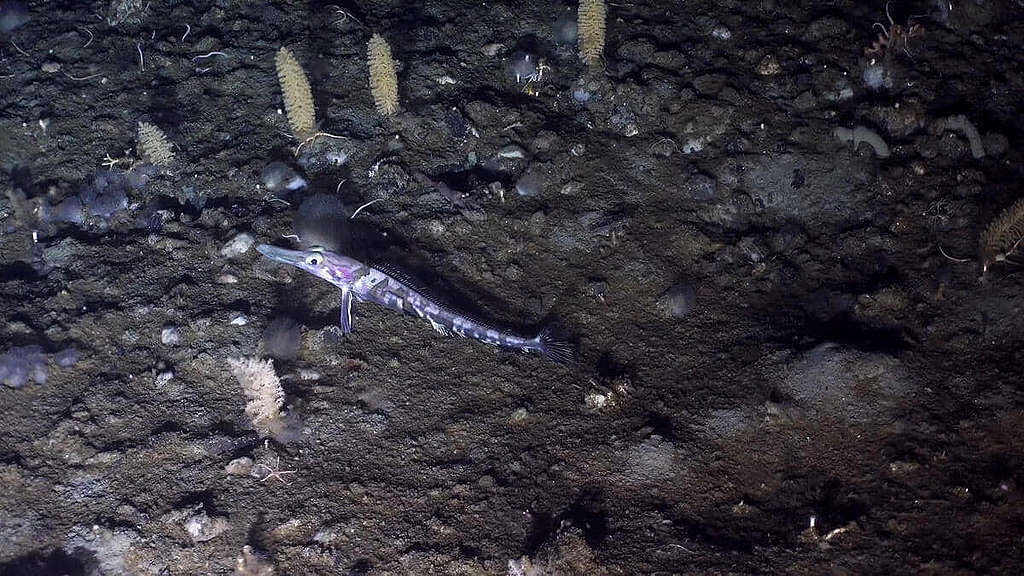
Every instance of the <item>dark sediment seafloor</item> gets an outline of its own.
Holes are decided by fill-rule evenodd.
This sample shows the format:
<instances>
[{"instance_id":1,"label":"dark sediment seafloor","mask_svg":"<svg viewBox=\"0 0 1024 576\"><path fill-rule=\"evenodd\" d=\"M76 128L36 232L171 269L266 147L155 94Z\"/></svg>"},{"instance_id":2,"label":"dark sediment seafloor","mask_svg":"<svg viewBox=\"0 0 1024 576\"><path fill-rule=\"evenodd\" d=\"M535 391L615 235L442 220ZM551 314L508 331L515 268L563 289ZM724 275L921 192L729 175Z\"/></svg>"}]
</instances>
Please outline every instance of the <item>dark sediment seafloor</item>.
<instances>
[{"instance_id":1,"label":"dark sediment seafloor","mask_svg":"<svg viewBox=\"0 0 1024 576\"><path fill-rule=\"evenodd\" d=\"M440 2L333 6L314 2L116 2L27 2L27 19L6 1L0 15L0 354L5 384L0 389L0 574L227 574L242 556L284 574L755 574L1018 574L1022 563L1024 274L1013 263L999 262L979 282L978 233L1020 196L1023 74L1021 6L1012 2L892 3L889 14L904 32L881 55L865 56L888 19L882 2L634 2L610 4L603 70L580 65L561 5ZM353 333L338 336L338 292L327 284L260 259L251 241L285 244L298 203L313 193L336 195L351 209L378 198L351 222L362 252L415 265L498 319L537 325L553 317L579 340L580 361L574 368L435 334L428 324L369 305L356 306ZM273 353L289 406L305 427L300 440L283 443L258 437L226 359ZM297 163L273 66L278 47L289 46L309 75L321 130L346 138L321 142L321 162ZM392 120L378 117L367 85L366 42L374 31L387 38L397 61L401 110ZM139 121L159 126L175 145L172 170L102 166L132 150ZM264 168L274 160L300 172L310 186L293 192L264 188Z\"/></svg>"}]
</instances>

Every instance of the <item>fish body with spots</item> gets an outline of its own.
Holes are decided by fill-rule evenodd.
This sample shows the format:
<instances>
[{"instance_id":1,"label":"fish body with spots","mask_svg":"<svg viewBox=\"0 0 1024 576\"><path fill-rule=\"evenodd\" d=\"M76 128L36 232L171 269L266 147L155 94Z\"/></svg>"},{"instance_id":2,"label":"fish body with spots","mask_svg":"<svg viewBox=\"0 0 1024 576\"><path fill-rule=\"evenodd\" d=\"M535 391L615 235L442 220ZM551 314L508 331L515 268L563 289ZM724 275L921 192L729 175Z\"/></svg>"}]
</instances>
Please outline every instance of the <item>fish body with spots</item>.
<instances>
[{"instance_id":1,"label":"fish body with spots","mask_svg":"<svg viewBox=\"0 0 1024 576\"><path fill-rule=\"evenodd\" d=\"M387 308L409 314L427 320L436 331L443 335L465 337L503 348L538 353L554 361L568 363L573 360L574 352L570 343L556 339L548 329L541 330L536 336L526 337L511 331L494 327L445 306L415 287L395 272L385 268L370 266L349 257L319 248L304 250L291 250L263 244L256 247L258 251L271 260L296 267L338 287L341 292L340 328L347 334L352 328L351 308L354 299L360 302L373 302Z\"/></svg>"}]
</instances>

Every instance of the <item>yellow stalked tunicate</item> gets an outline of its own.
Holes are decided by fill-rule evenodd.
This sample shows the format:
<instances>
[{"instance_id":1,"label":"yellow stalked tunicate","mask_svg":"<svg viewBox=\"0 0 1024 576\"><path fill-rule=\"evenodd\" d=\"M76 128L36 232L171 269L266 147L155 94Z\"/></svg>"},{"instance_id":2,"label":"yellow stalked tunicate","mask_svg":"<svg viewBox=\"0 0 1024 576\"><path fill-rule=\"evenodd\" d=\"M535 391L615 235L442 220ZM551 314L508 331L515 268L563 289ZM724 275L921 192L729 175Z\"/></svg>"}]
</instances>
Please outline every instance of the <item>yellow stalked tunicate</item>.
<instances>
[{"instance_id":1,"label":"yellow stalked tunicate","mask_svg":"<svg viewBox=\"0 0 1024 576\"><path fill-rule=\"evenodd\" d=\"M368 42L367 56L369 71L369 83L376 108L381 115L390 116L398 111L399 104L397 75L390 47L385 39L380 35L375 33Z\"/></svg>"},{"instance_id":2,"label":"yellow stalked tunicate","mask_svg":"<svg viewBox=\"0 0 1024 576\"><path fill-rule=\"evenodd\" d=\"M606 15L607 11L604 0L580 0L577 16L578 38L578 46L580 59L589 66L594 66L602 62L605 40Z\"/></svg>"},{"instance_id":3,"label":"yellow stalked tunicate","mask_svg":"<svg viewBox=\"0 0 1024 576\"><path fill-rule=\"evenodd\" d=\"M280 84L287 114L294 136L301 142L313 136L315 132L315 113L310 84L304 71L294 55L286 48L282 47L277 53L275 60Z\"/></svg>"}]
</instances>

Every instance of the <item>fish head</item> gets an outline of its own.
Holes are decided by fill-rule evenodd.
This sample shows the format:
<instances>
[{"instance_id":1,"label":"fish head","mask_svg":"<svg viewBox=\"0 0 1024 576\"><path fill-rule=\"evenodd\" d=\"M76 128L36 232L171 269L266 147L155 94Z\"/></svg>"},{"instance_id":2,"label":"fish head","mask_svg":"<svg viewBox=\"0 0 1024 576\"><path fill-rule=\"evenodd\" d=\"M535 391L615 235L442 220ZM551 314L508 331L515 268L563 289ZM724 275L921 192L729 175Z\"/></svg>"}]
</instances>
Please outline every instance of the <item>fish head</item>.
<instances>
[{"instance_id":1,"label":"fish head","mask_svg":"<svg viewBox=\"0 0 1024 576\"><path fill-rule=\"evenodd\" d=\"M355 280L359 271L364 268L363 264L356 260L315 246L305 250L291 250L265 244L261 244L256 247L258 251L266 257L274 261L290 265L329 282L342 289L348 288Z\"/></svg>"}]
</instances>

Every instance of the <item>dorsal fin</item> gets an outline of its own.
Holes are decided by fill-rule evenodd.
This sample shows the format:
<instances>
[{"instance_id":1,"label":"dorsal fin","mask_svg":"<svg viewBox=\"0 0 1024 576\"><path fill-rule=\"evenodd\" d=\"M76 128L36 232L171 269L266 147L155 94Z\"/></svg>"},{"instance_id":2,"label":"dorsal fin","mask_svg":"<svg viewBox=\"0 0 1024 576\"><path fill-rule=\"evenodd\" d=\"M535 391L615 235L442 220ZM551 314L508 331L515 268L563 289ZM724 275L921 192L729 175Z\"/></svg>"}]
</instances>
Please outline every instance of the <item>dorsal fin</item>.
<instances>
[{"instance_id":1,"label":"dorsal fin","mask_svg":"<svg viewBox=\"0 0 1024 576\"><path fill-rule=\"evenodd\" d=\"M414 278L401 269L389 263L374 262L370 264L370 267L380 271L400 282L407 287L428 298L435 300L435 294L420 281Z\"/></svg>"}]
</instances>

